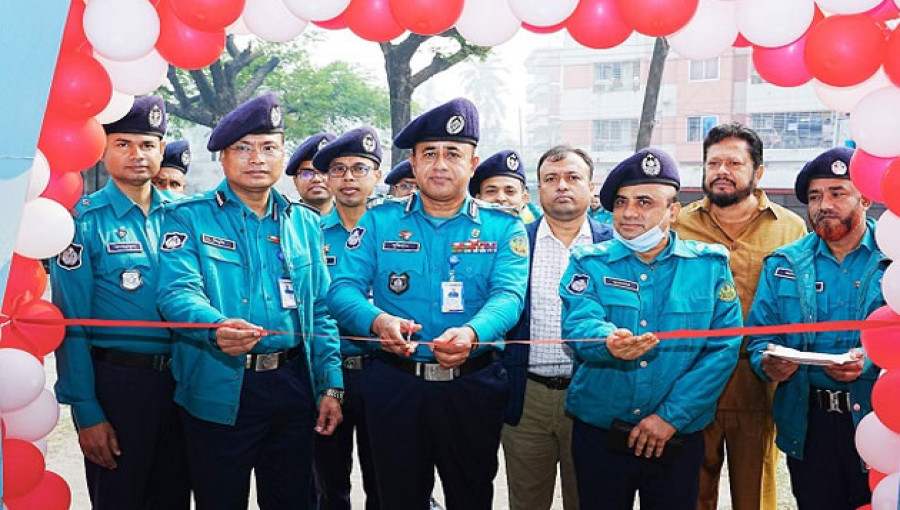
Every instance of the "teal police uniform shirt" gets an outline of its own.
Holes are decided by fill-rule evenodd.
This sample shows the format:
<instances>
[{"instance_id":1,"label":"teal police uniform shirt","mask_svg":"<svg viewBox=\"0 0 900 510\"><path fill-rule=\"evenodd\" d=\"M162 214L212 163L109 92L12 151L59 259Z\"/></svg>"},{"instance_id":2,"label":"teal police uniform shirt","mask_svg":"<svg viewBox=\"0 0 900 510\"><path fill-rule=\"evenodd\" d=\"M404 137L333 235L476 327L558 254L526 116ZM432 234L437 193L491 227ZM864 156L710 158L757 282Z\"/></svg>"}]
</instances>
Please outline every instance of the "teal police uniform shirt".
<instances>
[{"instance_id":1,"label":"teal police uniform shirt","mask_svg":"<svg viewBox=\"0 0 900 510\"><path fill-rule=\"evenodd\" d=\"M417 193L403 199L388 199L365 214L346 240L344 254L328 296L329 308L339 323L357 336L371 336L370 327L377 316L383 312L399 317L411 319L424 327L412 339L429 342L451 327L471 326L481 342L501 341L505 332L515 324L522 309L527 279L528 240L521 220L505 211L468 197L454 217L436 218L426 215ZM462 294L463 310L458 313L443 311L442 282L450 281L451 259L454 255L459 261L453 270L453 279L463 284ZM428 346L421 343L410 358L431 363L435 358ZM481 345L471 356L498 346ZM374 301L369 303L367 293L371 287Z\"/></svg>"},{"instance_id":2,"label":"teal police uniform shirt","mask_svg":"<svg viewBox=\"0 0 900 510\"><path fill-rule=\"evenodd\" d=\"M588 215L594 220L607 225L612 225L612 212L608 211L602 207L597 208L599 209L593 210L589 210Z\"/></svg>"},{"instance_id":3,"label":"teal police uniform shirt","mask_svg":"<svg viewBox=\"0 0 900 510\"><path fill-rule=\"evenodd\" d=\"M875 221L870 218L867 222L867 229L859 245L839 263L825 243L817 234L811 233L795 242L777 249L765 260L753 305L747 319L748 325L800 324L839 320L863 320L876 309L884 305L880 282L889 260L877 248L874 238ZM809 394L812 387L850 392L854 424L871 411L871 391L880 369L866 358L863 371L858 379L849 383L838 382L826 375L821 367L801 365L789 379L777 385L772 409L777 430L776 445L791 457L802 459L806 435ZM810 352L843 353L861 346L859 331L842 331L815 333L796 333L784 335L757 335L749 338L747 348L752 368L764 380L770 380L761 367L762 353L770 343Z\"/></svg>"},{"instance_id":4,"label":"teal police uniform shirt","mask_svg":"<svg viewBox=\"0 0 900 510\"><path fill-rule=\"evenodd\" d=\"M569 342L576 356L573 379L566 397L566 410L588 424L608 430L616 418L633 424L655 413L682 434L700 431L713 420L717 400L737 362L740 337L700 338L683 338L664 340L637 360L626 361L613 357L605 345L605 338L618 327L628 329L636 335L685 329L714 329L738 327L742 325L741 309L728 262L728 253L722 246L681 240L671 231L668 245L651 263L646 263L618 240L575 248L560 285L562 304L562 333L565 340L596 339L590 342Z\"/></svg>"},{"instance_id":5,"label":"teal police uniform shirt","mask_svg":"<svg viewBox=\"0 0 900 510\"><path fill-rule=\"evenodd\" d=\"M290 202L272 189L265 216L259 217L240 201L224 180L216 189L172 204L163 227L158 303L163 316L173 322L216 323L231 318L241 318L269 330L296 333L264 335L251 352L262 353L281 351L301 344L308 359L313 387L317 395L322 389L342 387L337 330L326 309L324 298L330 281L323 256L319 217L304 207ZM177 382L175 400L197 418L232 425L236 419L246 356L231 356L220 351L215 344L215 330L176 330L173 352L173 373ZM287 281L291 282L294 307L287 301L282 287Z\"/></svg>"},{"instance_id":6,"label":"teal police uniform shirt","mask_svg":"<svg viewBox=\"0 0 900 510\"><path fill-rule=\"evenodd\" d=\"M67 318L157 321L161 320L156 306L155 295L159 266L158 250L161 224L165 214L166 199L153 187L150 210L147 215L109 179L104 188L83 199L75 208L75 236L72 244L50 263L53 301ZM65 339L56 352L58 378L56 391L59 401L71 406L76 424L81 429L107 421L95 394L93 364L90 351L92 346L149 354L168 354L171 350L170 332L165 329L106 328L68 327Z\"/></svg>"}]
</instances>

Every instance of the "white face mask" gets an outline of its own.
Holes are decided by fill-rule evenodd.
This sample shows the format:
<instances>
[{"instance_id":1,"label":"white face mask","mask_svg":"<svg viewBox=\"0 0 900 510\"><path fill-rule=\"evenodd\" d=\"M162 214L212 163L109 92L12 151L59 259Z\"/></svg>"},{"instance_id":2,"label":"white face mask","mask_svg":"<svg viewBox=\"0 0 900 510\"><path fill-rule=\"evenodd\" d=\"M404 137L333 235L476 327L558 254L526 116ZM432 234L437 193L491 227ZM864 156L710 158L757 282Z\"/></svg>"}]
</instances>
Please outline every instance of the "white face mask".
<instances>
[{"instance_id":1,"label":"white face mask","mask_svg":"<svg viewBox=\"0 0 900 510\"><path fill-rule=\"evenodd\" d=\"M649 251L657 246L662 240L665 234L659 226L666 219L665 214L659 223L633 239L626 239L620 235L618 231L614 229L613 237L619 241L631 250L637 253L643 253Z\"/></svg>"}]
</instances>

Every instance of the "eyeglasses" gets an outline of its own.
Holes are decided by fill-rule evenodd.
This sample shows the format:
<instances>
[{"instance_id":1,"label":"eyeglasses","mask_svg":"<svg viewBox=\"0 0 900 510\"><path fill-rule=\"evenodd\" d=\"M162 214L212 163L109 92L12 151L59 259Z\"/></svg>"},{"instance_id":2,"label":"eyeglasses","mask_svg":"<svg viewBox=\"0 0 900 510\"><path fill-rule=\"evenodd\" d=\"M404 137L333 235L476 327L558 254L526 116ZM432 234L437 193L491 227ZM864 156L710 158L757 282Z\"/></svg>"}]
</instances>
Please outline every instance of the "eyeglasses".
<instances>
[{"instance_id":1,"label":"eyeglasses","mask_svg":"<svg viewBox=\"0 0 900 510\"><path fill-rule=\"evenodd\" d=\"M327 172L329 177L340 178L344 177L349 168L353 177L361 178L367 175L374 167L360 163L357 163L349 167L347 165L337 164L329 167Z\"/></svg>"},{"instance_id":2,"label":"eyeglasses","mask_svg":"<svg viewBox=\"0 0 900 510\"><path fill-rule=\"evenodd\" d=\"M306 169L302 169L297 172L297 175L303 180L310 180L317 176L321 176L322 174L314 170Z\"/></svg>"},{"instance_id":3,"label":"eyeglasses","mask_svg":"<svg viewBox=\"0 0 900 510\"><path fill-rule=\"evenodd\" d=\"M418 189L418 187L416 183L410 183L406 182L408 183L399 183L395 185L395 189L402 191L414 191Z\"/></svg>"},{"instance_id":4,"label":"eyeglasses","mask_svg":"<svg viewBox=\"0 0 900 510\"><path fill-rule=\"evenodd\" d=\"M242 159L249 159L254 152L258 152L262 157L268 159L280 157L283 153L282 149L274 145L264 145L260 147L244 143L240 143L227 148Z\"/></svg>"}]
</instances>

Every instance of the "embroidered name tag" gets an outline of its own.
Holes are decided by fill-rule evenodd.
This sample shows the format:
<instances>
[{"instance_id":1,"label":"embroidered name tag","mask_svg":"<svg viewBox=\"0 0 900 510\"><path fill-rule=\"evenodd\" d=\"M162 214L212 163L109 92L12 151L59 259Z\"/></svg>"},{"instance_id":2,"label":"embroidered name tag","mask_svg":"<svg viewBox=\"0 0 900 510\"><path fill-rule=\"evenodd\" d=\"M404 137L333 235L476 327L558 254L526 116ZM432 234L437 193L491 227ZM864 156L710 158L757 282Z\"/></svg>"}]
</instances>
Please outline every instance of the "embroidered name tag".
<instances>
[{"instance_id":1,"label":"embroidered name tag","mask_svg":"<svg viewBox=\"0 0 900 510\"><path fill-rule=\"evenodd\" d=\"M775 269L774 276L787 279L795 279L794 273L792 269L779 267Z\"/></svg>"},{"instance_id":2,"label":"embroidered name tag","mask_svg":"<svg viewBox=\"0 0 900 510\"><path fill-rule=\"evenodd\" d=\"M815 286L816 292L820 293L825 291L825 282L817 281L816 283L815 281Z\"/></svg>"},{"instance_id":3,"label":"embroidered name tag","mask_svg":"<svg viewBox=\"0 0 900 510\"><path fill-rule=\"evenodd\" d=\"M231 250L236 250L236 244L234 241L218 237L213 236L206 234L202 234L201 238L201 242L208 245L219 248Z\"/></svg>"},{"instance_id":4,"label":"embroidered name tag","mask_svg":"<svg viewBox=\"0 0 900 510\"><path fill-rule=\"evenodd\" d=\"M110 243L106 244L106 249L107 253L113 254L120 253L142 253L143 249L142 245L138 242L121 242L119 243Z\"/></svg>"},{"instance_id":5,"label":"embroidered name tag","mask_svg":"<svg viewBox=\"0 0 900 510\"><path fill-rule=\"evenodd\" d=\"M609 277L604 277L603 280L604 285L616 288L627 290L634 292L639 292L639 284L636 282L617 278Z\"/></svg>"},{"instance_id":6,"label":"embroidered name tag","mask_svg":"<svg viewBox=\"0 0 900 510\"><path fill-rule=\"evenodd\" d=\"M383 241L382 247L382 251L411 252L418 252L420 249L420 242L400 241Z\"/></svg>"},{"instance_id":7,"label":"embroidered name tag","mask_svg":"<svg viewBox=\"0 0 900 510\"><path fill-rule=\"evenodd\" d=\"M482 241L477 239L473 239L468 241L454 242L451 245L451 253L497 253L497 242L489 241Z\"/></svg>"}]
</instances>

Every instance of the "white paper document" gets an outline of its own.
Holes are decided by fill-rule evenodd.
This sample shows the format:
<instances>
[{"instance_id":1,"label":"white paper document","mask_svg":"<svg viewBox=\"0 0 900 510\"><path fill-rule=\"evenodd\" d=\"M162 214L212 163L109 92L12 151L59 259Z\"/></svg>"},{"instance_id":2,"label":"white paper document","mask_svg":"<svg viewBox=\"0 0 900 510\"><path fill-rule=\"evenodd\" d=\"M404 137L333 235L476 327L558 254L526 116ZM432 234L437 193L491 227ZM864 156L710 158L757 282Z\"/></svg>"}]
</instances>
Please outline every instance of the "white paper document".
<instances>
[{"instance_id":1,"label":"white paper document","mask_svg":"<svg viewBox=\"0 0 900 510\"><path fill-rule=\"evenodd\" d=\"M824 366L836 364L839 365L858 360L850 352L841 354L831 354L812 352L805 352L782 346L775 346L768 350L762 351L763 355L772 356L799 364L810 365Z\"/></svg>"}]
</instances>

